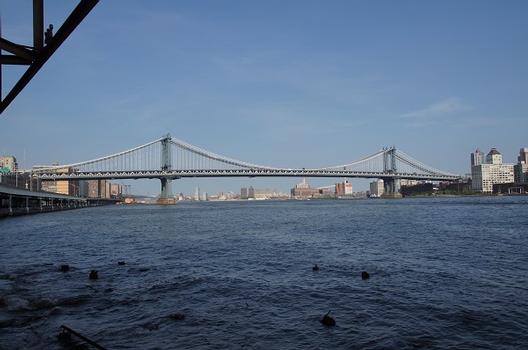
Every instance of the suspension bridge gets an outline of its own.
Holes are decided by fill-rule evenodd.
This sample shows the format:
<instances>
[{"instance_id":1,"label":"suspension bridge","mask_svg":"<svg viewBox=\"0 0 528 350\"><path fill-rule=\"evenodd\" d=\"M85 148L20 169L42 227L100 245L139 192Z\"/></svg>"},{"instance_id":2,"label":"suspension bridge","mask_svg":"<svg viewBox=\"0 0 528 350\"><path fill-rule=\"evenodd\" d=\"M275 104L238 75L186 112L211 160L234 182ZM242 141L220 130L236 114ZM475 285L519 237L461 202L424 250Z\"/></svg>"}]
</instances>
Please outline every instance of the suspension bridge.
<instances>
[{"instance_id":1,"label":"suspension bridge","mask_svg":"<svg viewBox=\"0 0 528 350\"><path fill-rule=\"evenodd\" d=\"M129 179L159 179L161 183L161 198L171 197L170 180L191 177L322 177L375 178L384 179L385 193L392 194L399 192L399 179L439 181L458 181L460 176L433 168L413 158L395 147L387 147L359 160L345 164L320 168L289 168L265 166L238 160L214 153L174 138L167 134L161 138L127 150L95 159L71 164L51 166L34 167L32 176L42 181L59 180Z\"/></svg>"}]
</instances>

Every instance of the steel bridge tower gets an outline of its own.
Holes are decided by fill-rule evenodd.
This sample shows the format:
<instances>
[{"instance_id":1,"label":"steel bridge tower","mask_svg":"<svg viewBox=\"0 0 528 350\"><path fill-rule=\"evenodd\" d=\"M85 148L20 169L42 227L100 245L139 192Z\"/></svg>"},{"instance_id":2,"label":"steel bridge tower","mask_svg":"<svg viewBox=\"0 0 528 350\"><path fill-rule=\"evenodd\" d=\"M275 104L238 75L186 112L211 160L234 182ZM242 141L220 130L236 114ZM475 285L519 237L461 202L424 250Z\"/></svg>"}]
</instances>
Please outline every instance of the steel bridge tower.
<instances>
[{"instance_id":1,"label":"steel bridge tower","mask_svg":"<svg viewBox=\"0 0 528 350\"><path fill-rule=\"evenodd\" d=\"M397 174L396 157L396 146L391 146L393 147L386 148L383 154L383 169L384 173L391 174ZM400 187L400 179L392 177L386 177L382 178L384 182L384 192L383 196L387 198L401 198Z\"/></svg>"},{"instance_id":2,"label":"steel bridge tower","mask_svg":"<svg viewBox=\"0 0 528 350\"><path fill-rule=\"evenodd\" d=\"M168 133L161 141L161 171L168 171L172 170L171 158L171 137ZM171 177L163 177L160 179L161 183L161 190L160 201L166 201L172 196L171 185Z\"/></svg>"}]
</instances>

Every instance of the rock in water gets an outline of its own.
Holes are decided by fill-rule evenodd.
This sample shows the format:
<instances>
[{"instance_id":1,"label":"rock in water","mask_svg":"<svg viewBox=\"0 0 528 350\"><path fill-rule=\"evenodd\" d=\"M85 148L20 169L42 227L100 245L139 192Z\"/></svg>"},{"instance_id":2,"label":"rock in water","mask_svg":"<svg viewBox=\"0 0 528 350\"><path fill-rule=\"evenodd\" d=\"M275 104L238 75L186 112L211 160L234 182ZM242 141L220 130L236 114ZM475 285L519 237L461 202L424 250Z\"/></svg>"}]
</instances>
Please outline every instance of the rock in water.
<instances>
[{"instance_id":1,"label":"rock in water","mask_svg":"<svg viewBox=\"0 0 528 350\"><path fill-rule=\"evenodd\" d=\"M90 274L89 275L89 279L94 280L98 279L98 271L94 270L91 270Z\"/></svg>"},{"instance_id":2,"label":"rock in water","mask_svg":"<svg viewBox=\"0 0 528 350\"><path fill-rule=\"evenodd\" d=\"M316 264L315 264L312 269L314 271L319 271L320 269L318 265Z\"/></svg>"},{"instance_id":3,"label":"rock in water","mask_svg":"<svg viewBox=\"0 0 528 350\"><path fill-rule=\"evenodd\" d=\"M171 314L169 317L174 320L183 320L185 319L185 315L182 313L173 313L175 314Z\"/></svg>"},{"instance_id":4,"label":"rock in water","mask_svg":"<svg viewBox=\"0 0 528 350\"><path fill-rule=\"evenodd\" d=\"M362 271L361 276L362 280L365 280L370 278L370 276L368 272L364 271Z\"/></svg>"},{"instance_id":5,"label":"rock in water","mask_svg":"<svg viewBox=\"0 0 528 350\"><path fill-rule=\"evenodd\" d=\"M63 264L62 266L61 264L59 270L62 272L67 272L71 269L70 268L68 264Z\"/></svg>"},{"instance_id":6,"label":"rock in water","mask_svg":"<svg viewBox=\"0 0 528 350\"><path fill-rule=\"evenodd\" d=\"M118 265L125 265L125 261L120 261L119 260Z\"/></svg>"},{"instance_id":7,"label":"rock in water","mask_svg":"<svg viewBox=\"0 0 528 350\"><path fill-rule=\"evenodd\" d=\"M330 310L320 321L323 325L328 326L334 326L336 325L336 321L330 315L329 317Z\"/></svg>"}]
</instances>

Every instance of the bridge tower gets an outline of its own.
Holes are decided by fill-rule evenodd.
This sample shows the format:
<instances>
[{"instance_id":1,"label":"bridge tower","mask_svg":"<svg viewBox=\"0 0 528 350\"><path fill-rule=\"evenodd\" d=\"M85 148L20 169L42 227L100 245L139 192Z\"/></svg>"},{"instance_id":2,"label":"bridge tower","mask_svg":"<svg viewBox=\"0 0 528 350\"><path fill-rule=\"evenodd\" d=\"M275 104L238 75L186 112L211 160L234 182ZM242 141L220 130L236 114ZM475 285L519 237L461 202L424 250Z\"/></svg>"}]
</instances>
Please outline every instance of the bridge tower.
<instances>
[{"instance_id":1,"label":"bridge tower","mask_svg":"<svg viewBox=\"0 0 528 350\"><path fill-rule=\"evenodd\" d=\"M386 148L384 154L383 152L384 173L391 176L383 177L384 183L384 191L383 198L401 198L400 187L400 179L395 176L397 172L396 159L396 147L392 146L393 147Z\"/></svg>"},{"instance_id":2,"label":"bridge tower","mask_svg":"<svg viewBox=\"0 0 528 350\"><path fill-rule=\"evenodd\" d=\"M172 157L171 156L171 142L170 144L171 137L168 133L161 141L161 170L166 171L171 170L172 166L171 161ZM167 177L161 179L161 189L160 202L167 202L172 195L171 186L171 179Z\"/></svg>"}]
</instances>

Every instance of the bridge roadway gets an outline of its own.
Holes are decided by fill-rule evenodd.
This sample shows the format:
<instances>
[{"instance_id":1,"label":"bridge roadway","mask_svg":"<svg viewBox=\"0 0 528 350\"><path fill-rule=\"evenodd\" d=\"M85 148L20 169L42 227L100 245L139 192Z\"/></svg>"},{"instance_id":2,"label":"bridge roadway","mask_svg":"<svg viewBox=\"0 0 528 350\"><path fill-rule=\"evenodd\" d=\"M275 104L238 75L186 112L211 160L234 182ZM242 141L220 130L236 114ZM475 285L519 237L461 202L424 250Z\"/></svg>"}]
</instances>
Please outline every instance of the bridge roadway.
<instances>
[{"instance_id":1,"label":"bridge roadway","mask_svg":"<svg viewBox=\"0 0 528 350\"><path fill-rule=\"evenodd\" d=\"M200 169L196 170L150 170L128 171L106 171L84 172L62 173L49 173L41 172L32 174L42 180L84 180L107 179L176 179L190 177L328 177L351 178L372 178L395 179L423 180L436 181L456 181L461 178L457 176L434 174L401 173L383 172L373 172L342 170L298 169Z\"/></svg>"}]
</instances>

